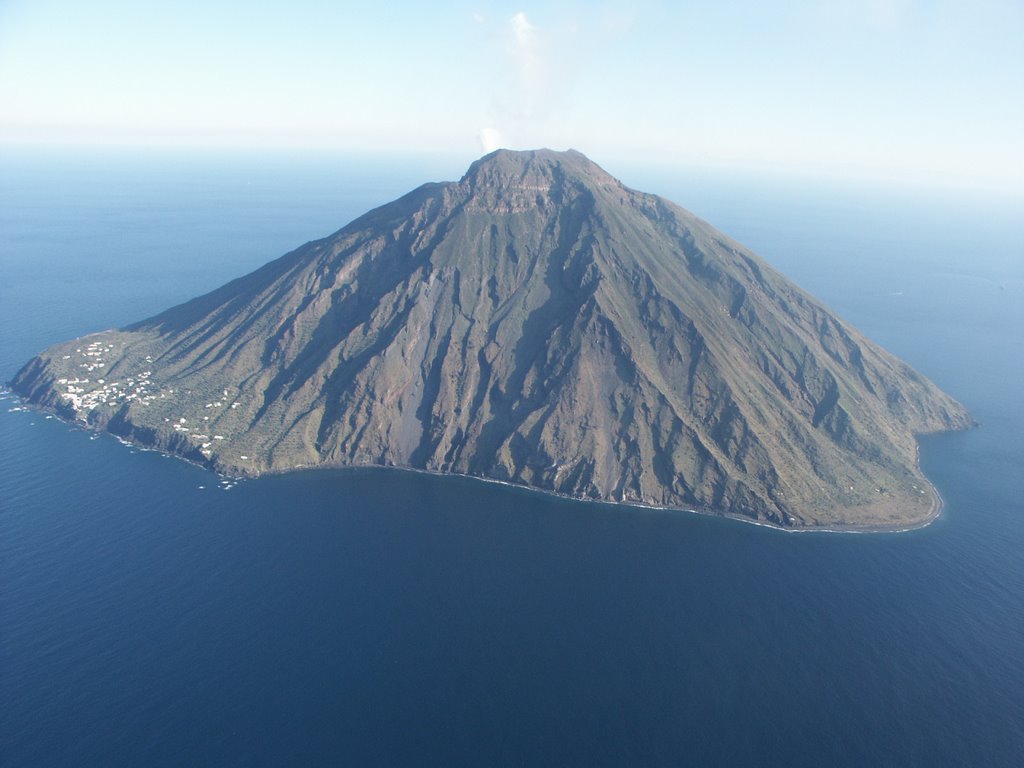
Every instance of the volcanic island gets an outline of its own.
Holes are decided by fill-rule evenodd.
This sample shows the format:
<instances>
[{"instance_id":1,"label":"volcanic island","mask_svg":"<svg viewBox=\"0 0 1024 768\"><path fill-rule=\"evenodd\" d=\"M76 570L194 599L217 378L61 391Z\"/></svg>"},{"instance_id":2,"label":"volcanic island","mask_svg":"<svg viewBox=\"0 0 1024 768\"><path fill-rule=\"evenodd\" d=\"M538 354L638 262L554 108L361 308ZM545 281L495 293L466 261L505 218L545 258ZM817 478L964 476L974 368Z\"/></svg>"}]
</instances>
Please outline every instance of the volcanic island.
<instances>
[{"instance_id":1,"label":"volcanic island","mask_svg":"<svg viewBox=\"0 0 1024 768\"><path fill-rule=\"evenodd\" d=\"M28 402L50 409L67 420L185 458L228 476L253 476L308 468L381 466L478 477L577 498L725 515L790 529L894 530L924 525L938 513L938 496L917 465L917 435L972 427L967 410L915 370L868 339L741 244L664 198L629 189L579 152L498 150L476 161L458 182L428 183L216 290L127 327L56 344L29 361L9 385Z\"/></svg>"}]
</instances>

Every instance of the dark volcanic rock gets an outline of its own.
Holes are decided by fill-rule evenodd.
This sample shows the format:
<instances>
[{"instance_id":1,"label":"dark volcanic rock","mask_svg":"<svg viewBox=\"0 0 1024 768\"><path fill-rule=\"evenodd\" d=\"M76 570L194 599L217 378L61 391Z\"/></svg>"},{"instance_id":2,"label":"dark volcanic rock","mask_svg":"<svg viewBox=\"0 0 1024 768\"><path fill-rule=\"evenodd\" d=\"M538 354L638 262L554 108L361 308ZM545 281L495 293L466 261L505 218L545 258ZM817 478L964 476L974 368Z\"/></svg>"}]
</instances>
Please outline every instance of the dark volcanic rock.
<instances>
[{"instance_id":1,"label":"dark volcanic rock","mask_svg":"<svg viewBox=\"0 0 1024 768\"><path fill-rule=\"evenodd\" d=\"M626 188L578 152L496 152L477 161L458 183L429 184L219 289L135 325L56 345L32 360L11 383L15 392L73 418L191 458L227 473L252 474L314 466L391 465L494 478L575 496L735 514L788 526L904 526L928 520L934 505L931 488L917 467L915 434L970 427L966 410L915 371L868 340L740 245L669 201Z\"/></svg>"}]
</instances>

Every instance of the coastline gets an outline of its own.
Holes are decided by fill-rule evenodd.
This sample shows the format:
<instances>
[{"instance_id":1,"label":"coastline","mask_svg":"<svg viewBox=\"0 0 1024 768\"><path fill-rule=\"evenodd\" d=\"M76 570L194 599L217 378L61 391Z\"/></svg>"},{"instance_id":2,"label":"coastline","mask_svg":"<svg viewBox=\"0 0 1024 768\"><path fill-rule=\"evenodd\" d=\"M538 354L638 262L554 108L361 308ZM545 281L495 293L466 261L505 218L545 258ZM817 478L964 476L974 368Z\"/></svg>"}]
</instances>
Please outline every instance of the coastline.
<instances>
[{"instance_id":1,"label":"coastline","mask_svg":"<svg viewBox=\"0 0 1024 768\"><path fill-rule=\"evenodd\" d=\"M96 434L107 434L125 446L153 452L183 461L221 477L236 480L253 480L266 476L291 474L296 472L330 470L340 471L351 470L394 470L438 477L453 477L499 485L525 492L540 494L563 500L670 514L689 514L735 521L785 533L885 534L911 532L928 527L940 517L944 507L944 500L935 485L922 471L920 465L920 441L915 445L915 465L928 486L932 499L927 515L921 522L895 526L783 526L764 520L758 520L738 514L704 509L665 506L629 501L618 501L575 496L548 489L470 474L384 464L322 464L256 473L219 471L211 465L162 448L137 441L110 431L106 426L96 426L77 420L71 420L52 407L31 402L6 386L0 389L0 397L9 396L15 398L20 408L50 414L64 424Z\"/></svg>"}]
</instances>

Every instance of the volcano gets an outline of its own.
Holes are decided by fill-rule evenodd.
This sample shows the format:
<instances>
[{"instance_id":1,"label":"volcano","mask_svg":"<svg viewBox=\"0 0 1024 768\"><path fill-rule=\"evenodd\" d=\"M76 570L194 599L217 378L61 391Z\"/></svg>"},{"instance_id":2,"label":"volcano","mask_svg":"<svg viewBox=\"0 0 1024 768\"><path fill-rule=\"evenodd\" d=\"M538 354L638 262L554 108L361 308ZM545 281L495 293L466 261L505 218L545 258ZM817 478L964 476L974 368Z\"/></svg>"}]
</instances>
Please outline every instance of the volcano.
<instances>
[{"instance_id":1,"label":"volcano","mask_svg":"<svg viewBox=\"0 0 1024 768\"><path fill-rule=\"evenodd\" d=\"M627 188L577 151L497 151L475 162L459 182L427 184L217 290L128 327L57 344L32 359L10 383L16 393L67 418L195 461L225 474L248 476L313 467L391 466L488 478L574 497L730 515L790 528L900 528L923 524L937 513L937 496L917 465L917 434L967 428L973 423L966 409L914 370L870 341L747 249L672 202Z\"/></svg>"}]
</instances>

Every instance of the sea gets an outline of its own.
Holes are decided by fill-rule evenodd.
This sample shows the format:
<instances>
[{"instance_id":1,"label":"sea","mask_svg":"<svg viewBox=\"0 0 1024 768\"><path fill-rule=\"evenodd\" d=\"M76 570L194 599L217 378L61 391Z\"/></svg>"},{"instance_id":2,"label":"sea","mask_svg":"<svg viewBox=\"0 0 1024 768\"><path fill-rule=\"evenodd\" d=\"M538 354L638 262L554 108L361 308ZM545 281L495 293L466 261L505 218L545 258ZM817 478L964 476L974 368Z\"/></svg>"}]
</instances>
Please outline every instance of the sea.
<instances>
[{"instance_id":1,"label":"sea","mask_svg":"<svg viewBox=\"0 0 1024 768\"><path fill-rule=\"evenodd\" d=\"M571 501L483 482L386 470L308 471L235 483L188 463L89 433L0 394L0 762L5 768L71 766L1024 766L1024 206L1019 192L818 178L781 173L605 164L628 185L666 195L756 251L871 337L916 367L970 407L978 429L922 439L921 462L946 504L929 527L905 533L790 533L719 518ZM236 277L429 180L458 179L471 158L241 151L7 148L0 151L0 381L8 381L33 354L51 343L138 320Z\"/></svg>"}]
</instances>

